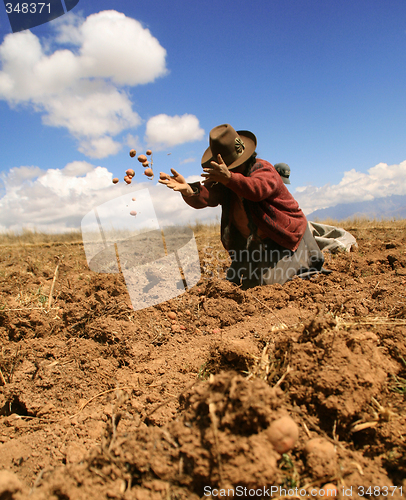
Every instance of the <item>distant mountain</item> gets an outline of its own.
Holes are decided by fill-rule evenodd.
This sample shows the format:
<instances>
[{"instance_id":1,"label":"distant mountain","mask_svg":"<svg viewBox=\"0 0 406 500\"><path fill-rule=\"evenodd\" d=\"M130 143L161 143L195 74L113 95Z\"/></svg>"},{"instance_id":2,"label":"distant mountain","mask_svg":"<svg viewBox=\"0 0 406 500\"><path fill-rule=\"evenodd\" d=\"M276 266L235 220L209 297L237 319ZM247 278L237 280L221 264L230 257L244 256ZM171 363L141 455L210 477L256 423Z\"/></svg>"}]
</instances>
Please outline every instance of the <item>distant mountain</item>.
<instances>
[{"instance_id":1,"label":"distant mountain","mask_svg":"<svg viewBox=\"0 0 406 500\"><path fill-rule=\"evenodd\" d=\"M313 221L317 219L321 221L327 219L342 220L350 218L363 217L370 219L389 219L393 218L406 219L406 195L393 195L388 197L379 198L369 201L343 204L339 204L333 207L317 210L308 215L306 219Z\"/></svg>"}]
</instances>

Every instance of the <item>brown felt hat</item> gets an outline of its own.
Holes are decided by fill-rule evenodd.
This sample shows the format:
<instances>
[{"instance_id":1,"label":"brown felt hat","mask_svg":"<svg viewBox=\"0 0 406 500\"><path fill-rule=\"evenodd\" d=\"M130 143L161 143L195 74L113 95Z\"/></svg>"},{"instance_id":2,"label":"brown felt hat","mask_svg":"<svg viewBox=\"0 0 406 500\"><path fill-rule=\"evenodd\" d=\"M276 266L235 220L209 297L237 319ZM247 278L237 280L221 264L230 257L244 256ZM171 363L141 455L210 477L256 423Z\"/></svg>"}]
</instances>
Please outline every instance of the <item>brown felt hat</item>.
<instances>
[{"instance_id":1,"label":"brown felt hat","mask_svg":"<svg viewBox=\"0 0 406 500\"><path fill-rule=\"evenodd\" d=\"M236 132L234 128L228 124L224 124L216 127L211 130L209 136L209 142L210 146L203 155L201 162L203 167L211 161L217 161L217 155L220 154L225 163L230 170L238 167L251 157L255 150L257 143L255 135L248 131L240 131Z\"/></svg>"}]
</instances>

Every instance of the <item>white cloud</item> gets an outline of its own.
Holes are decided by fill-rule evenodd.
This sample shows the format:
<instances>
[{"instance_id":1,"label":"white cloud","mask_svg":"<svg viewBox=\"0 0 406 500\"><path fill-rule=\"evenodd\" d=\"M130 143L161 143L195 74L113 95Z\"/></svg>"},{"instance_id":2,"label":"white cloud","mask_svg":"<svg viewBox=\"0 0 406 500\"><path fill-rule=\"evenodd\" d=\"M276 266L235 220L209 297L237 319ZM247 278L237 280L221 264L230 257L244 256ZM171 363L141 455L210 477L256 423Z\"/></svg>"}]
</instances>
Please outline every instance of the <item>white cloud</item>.
<instances>
[{"instance_id":1,"label":"white cloud","mask_svg":"<svg viewBox=\"0 0 406 500\"><path fill-rule=\"evenodd\" d=\"M158 149L162 149L178 145L184 143L202 140L206 132L199 126L199 121L196 116L188 114L171 116L164 114L160 114L149 119L146 126L146 135L145 140L147 144Z\"/></svg>"},{"instance_id":2,"label":"white cloud","mask_svg":"<svg viewBox=\"0 0 406 500\"><path fill-rule=\"evenodd\" d=\"M181 195L154 181L144 180L141 175L129 187L122 181L116 185L112 184L112 174L106 168L96 167L87 162L76 161L68 164L63 169L54 169L42 170L37 167L16 167L1 176L6 190L4 196L0 198L0 231L9 230L17 232L24 227L46 232L62 232L72 229L80 229L82 218L94 208L129 191L148 188L153 202L156 214L161 225L185 224L200 220L206 221L215 219L220 213L220 208L209 208L202 210L195 210L186 204Z\"/></svg>"},{"instance_id":3,"label":"white cloud","mask_svg":"<svg viewBox=\"0 0 406 500\"><path fill-rule=\"evenodd\" d=\"M196 162L196 159L194 158L188 158L183 160L179 163L181 164L194 163Z\"/></svg>"},{"instance_id":4,"label":"white cloud","mask_svg":"<svg viewBox=\"0 0 406 500\"><path fill-rule=\"evenodd\" d=\"M83 161L75 161L68 163L61 171L63 175L68 176L81 176L86 174L90 172L94 169L93 165L87 162Z\"/></svg>"},{"instance_id":5,"label":"white cloud","mask_svg":"<svg viewBox=\"0 0 406 500\"><path fill-rule=\"evenodd\" d=\"M201 182L205 179L199 175L190 175L185 179L187 183Z\"/></svg>"},{"instance_id":6,"label":"white cloud","mask_svg":"<svg viewBox=\"0 0 406 500\"><path fill-rule=\"evenodd\" d=\"M309 186L297 188L294 195L303 211L308 214L316 210L331 207L343 203L349 203L366 201L391 195L406 195L406 160L399 164L389 165L384 163L380 163L368 170L368 173L357 172L355 169L345 172L341 181L336 185L325 185L321 187Z\"/></svg>"},{"instance_id":7,"label":"white cloud","mask_svg":"<svg viewBox=\"0 0 406 500\"><path fill-rule=\"evenodd\" d=\"M108 188L112 186L112 174L104 168L94 166L86 162L73 162L68 164L62 169L49 169L45 171L35 167L21 167L11 169L8 174L3 174L2 178L5 188L5 194L0 200L0 228L17 231L24 227L47 231L52 230L62 231L71 228L79 228L81 218L89 209L109 195ZM31 175L27 175L27 168L31 169Z\"/></svg>"},{"instance_id":8,"label":"white cloud","mask_svg":"<svg viewBox=\"0 0 406 500\"><path fill-rule=\"evenodd\" d=\"M141 142L139 136L135 136L131 134L127 134L126 138L125 139L125 145L132 149L134 149L137 151L141 149Z\"/></svg>"},{"instance_id":9,"label":"white cloud","mask_svg":"<svg viewBox=\"0 0 406 500\"><path fill-rule=\"evenodd\" d=\"M33 166L22 166L18 168L11 168L7 176L2 172L1 176L4 182L7 177L8 185L18 185L22 181L34 178L39 176L44 172L39 167Z\"/></svg>"},{"instance_id":10,"label":"white cloud","mask_svg":"<svg viewBox=\"0 0 406 500\"><path fill-rule=\"evenodd\" d=\"M50 98L41 105L48 113L43 120L46 124L57 127L65 127L74 135L80 137L90 137L97 138L105 134L116 135L126 128L137 126L141 123L141 118L131 110L131 102L125 94L98 82L82 82L77 84L75 94L65 94Z\"/></svg>"},{"instance_id":11,"label":"white cloud","mask_svg":"<svg viewBox=\"0 0 406 500\"><path fill-rule=\"evenodd\" d=\"M72 14L65 16L57 24L57 34L53 42L41 42L39 38L28 30L6 36L0 47L0 59L2 66L0 73L0 97L11 104L30 103L36 111L44 113L43 122L50 126L66 128L80 142L79 150L92 157L101 158L118 152L119 144L111 138L125 130L140 125L142 119L133 110L129 97L121 87L150 83L167 73L165 63L166 51L141 23L113 10L96 13L84 19ZM74 51L63 48L47 52L51 44L75 44Z\"/></svg>"},{"instance_id":12,"label":"white cloud","mask_svg":"<svg viewBox=\"0 0 406 500\"><path fill-rule=\"evenodd\" d=\"M113 82L119 85L136 85L152 82L157 78L166 74L165 62L166 52L160 45L157 39L152 36L148 29L143 28L140 22L127 17L121 13L112 10L90 15L80 27L79 36L82 40L82 45L80 50L83 66L87 71L89 77L111 78Z\"/></svg>"},{"instance_id":13,"label":"white cloud","mask_svg":"<svg viewBox=\"0 0 406 500\"><path fill-rule=\"evenodd\" d=\"M154 205L156 214L161 225L166 226L177 225L193 223L198 220L208 222L216 219L221 213L221 209L218 207L213 208L209 207L202 209L195 209L187 205L180 193L173 191L161 184L158 184L149 189Z\"/></svg>"},{"instance_id":14,"label":"white cloud","mask_svg":"<svg viewBox=\"0 0 406 500\"><path fill-rule=\"evenodd\" d=\"M119 152L123 145L113 140L110 136L105 136L87 140L81 140L78 150L87 156L100 159L110 155L113 155Z\"/></svg>"}]
</instances>

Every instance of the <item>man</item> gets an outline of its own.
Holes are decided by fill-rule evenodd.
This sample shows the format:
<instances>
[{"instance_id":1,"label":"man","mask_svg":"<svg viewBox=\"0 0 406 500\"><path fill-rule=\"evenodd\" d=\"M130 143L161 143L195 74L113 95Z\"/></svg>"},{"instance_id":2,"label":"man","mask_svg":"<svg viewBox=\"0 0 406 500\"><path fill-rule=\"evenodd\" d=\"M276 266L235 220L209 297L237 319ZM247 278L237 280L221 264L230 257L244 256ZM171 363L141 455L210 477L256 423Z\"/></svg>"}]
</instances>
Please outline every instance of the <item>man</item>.
<instances>
[{"instance_id":1,"label":"man","mask_svg":"<svg viewBox=\"0 0 406 500\"><path fill-rule=\"evenodd\" d=\"M290 172L290 167L285 163L279 163L274 165L275 170L278 172L282 179L285 185L286 184L290 184L290 180L289 179L291 171Z\"/></svg>"},{"instance_id":2,"label":"man","mask_svg":"<svg viewBox=\"0 0 406 500\"><path fill-rule=\"evenodd\" d=\"M185 178L172 168L172 177L161 171L159 182L174 190L181 193L186 203L195 208L222 206L221 227L221 239L233 262L227 272L227 279L239 285L244 289L263 284L284 283L295 275L318 273L322 268L324 258L308 228L306 218L273 166L268 161L257 159L255 150L257 143L255 135L247 131L236 132L228 123L211 129L209 140L210 145L202 157L204 183L186 183Z\"/></svg>"}]
</instances>

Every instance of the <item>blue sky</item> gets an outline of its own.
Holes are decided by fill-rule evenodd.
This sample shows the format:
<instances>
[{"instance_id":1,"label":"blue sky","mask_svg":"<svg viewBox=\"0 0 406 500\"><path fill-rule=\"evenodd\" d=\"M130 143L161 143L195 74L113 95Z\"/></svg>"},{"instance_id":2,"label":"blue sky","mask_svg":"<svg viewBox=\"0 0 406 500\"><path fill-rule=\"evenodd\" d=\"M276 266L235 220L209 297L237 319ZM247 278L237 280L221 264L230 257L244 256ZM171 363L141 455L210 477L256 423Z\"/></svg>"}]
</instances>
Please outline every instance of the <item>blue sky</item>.
<instances>
[{"instance_id":1,"label":"blue sky","mask_svg":"<svg viewBox=\"0 0 406 500\"><path fill-rule=\"evenodd\" d=\"M257 155L273 163L286 162L292 169L290 189L306 213L342 202L360 201L393 194L406 194L406 86L406 3L402 0L384 1L370 0L277 0L200 2L143 0L137 1L81 0L71 13L30 31L12 34L4 8L0 6L0 229L18 230L23 227L56 230L80 226L81 219L92 207L124 193L126 189L150 188L159 218L191 220L216 214L217 210L196 211L184 204L179 195L152 181L147 181L138 162L127 154L133 146L139 154L152 148L155 174L173 167L192 180L201 174L200 159L208 145L209 130L220 123L230 123L238 130L250 130L258 137ZM126 186L121 180L127 168L137 171L132 186ZM113 187L110 179L117 176L121 182Z\"/></svg>"}]
</instances>

